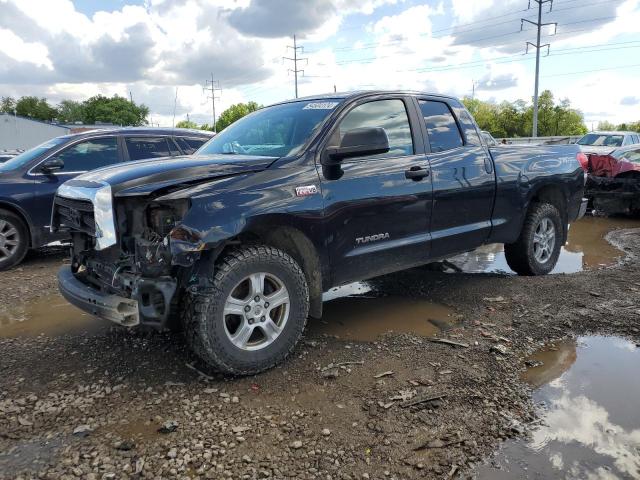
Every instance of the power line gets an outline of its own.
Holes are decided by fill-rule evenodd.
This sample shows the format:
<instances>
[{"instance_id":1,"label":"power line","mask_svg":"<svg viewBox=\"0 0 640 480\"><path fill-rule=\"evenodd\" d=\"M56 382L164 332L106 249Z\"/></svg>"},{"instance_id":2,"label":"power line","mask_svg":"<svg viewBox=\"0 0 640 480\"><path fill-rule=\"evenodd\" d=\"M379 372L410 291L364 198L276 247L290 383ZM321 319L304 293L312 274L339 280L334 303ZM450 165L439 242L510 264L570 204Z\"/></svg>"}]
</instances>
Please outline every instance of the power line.
<instances>
[{"instance_id":1,"label":"power line","mask_svg":"<svg viewBox=\"0 0 640 480\"><path fill-rule=\"evenodd\" d=\"M335 63L337 65L346 65L354 63L371 63L379 59L396 57L397 53L392 55L384 55L373 57L369 57L357 59L343 60ZM518 30L514 31L475 39L474 43L478 43L487 40L504 37L521 33L524 30ZM570 22L560 25L562 27L570 25L593 22L618 18L615 16L608 16L606 17L600 17L574 22ZM563 36L578 32L588 31L592 31L591 27L586 29L577 29L557 32L552 36L556 37ZM502 47L519 43L520 39L516 42L513 42L500 45Z\"/></svg>"},{"instance_id":2,"label":"power line","mask_svg":"<svg viewBox=\"0 0 640 480\"><path fill-rule=\"evenodd\" d=\"M287 57L283 57L283 60L293 61L293 69L288 69L288 72L293 72L295 77L295 98L298 98L298 74L300 72L304 75L304 69L298 69L298 62L304 61L306 65L308 58L298 58L298 50L304 53L304 47L300 46L297 46L296 36L294 33L293 38L293 46L287 46L287 49L291 48L293 51L293 58Z\"/></svg>"},{"instance_id":3,"label":"power line","mask_svg":"<svg viewBox=\"0 0 640 480\"><path fill-rule=\"evenodd\" d=\"M212 123L213 132L216 133L216 120L215 103L216 99L220 99L220 97L216 97L216 91L222 91L218 80L214 80L214 76L211 72L211 80L206 80L205 87L203 87L203 93L205 90L211 94L206 96L212 100L212 113L213 125Z\"/></svg>"},{"instance_id":4,"label":"power line","mask_svg":"<svg viewBox=\"0 0 640 480\"><path fill-rule=\"evenodd\" d=\"M435 33L444 32L450 30L454 30L459 27L473 25L487 21L487 19L480 21L457 25L440 29L427 33L423 33L419 35L437 39L478 30L484 30L490 27L511 23L513 19L485 25L476 28L452 32L439 35L432 35ZM382 46L391 46L405 43L409 40L394 40L386 42L370 42L359 46L343 47L334 48L332 52L340 52L355 51L373 49ZM606 4L610 3L610 0L605 1L601 1L584 4L577 6L555 9L553 13L581 8L582 9L590 6ZM617 16L608 16L580 21L565 23L562 25L569 25L600 20L614 19ZM476 42L500 37L518 33L520 30L512 32L482 38L476 40ZM519 14L521 10L494 17L491 19L501 18L506 16ZM568 0L560 3L564 4L579 0ZM527 18L535 21L535 15ZM307 53L317 53L315 51Z\"/></svg>"},{"instance_id":5,"label":"power line","mask_svg":"<svg viewBox=\"0 0 640 480\"><path fill-rule=\"evenodd\" d=\"M630 68L635 68L640 67L640 64L632 64L630 65L621 65L612 67L608 67L595 69L579 71L568 72L556 74L548 75L544 75L545 78L562 76L566 76L585 73L590 73L604 71L623 69Z\"/></svg>"}]
</instances>

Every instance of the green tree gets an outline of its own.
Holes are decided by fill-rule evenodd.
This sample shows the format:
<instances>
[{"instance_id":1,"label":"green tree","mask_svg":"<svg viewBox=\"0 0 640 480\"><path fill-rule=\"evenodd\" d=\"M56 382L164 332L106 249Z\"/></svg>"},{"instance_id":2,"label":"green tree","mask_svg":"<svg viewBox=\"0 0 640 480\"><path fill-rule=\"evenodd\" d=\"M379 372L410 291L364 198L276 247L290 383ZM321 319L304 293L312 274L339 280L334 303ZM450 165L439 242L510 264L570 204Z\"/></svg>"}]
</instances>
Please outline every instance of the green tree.
<instances>
[{"instance_id":1,"label":"green tree","mask_svg":"<svg viewBox=\"0 0 640 480\"><path fill-rule=\"evenodd\" d=\"M634 131L640 133L640 121L635 121L637 122L632 122L628 124L627 125L628 130Z\"/></svg>"},{"instance_id":2,"label":"green tree","mask_svg":"<svg viewBox=\"0 0 640 480\"><path fill-rule=\"evenodd\" d=\"M184 120L177 122L175 126L177 128L198 129L198 125L195 122Z\"/></svg>"},{"instance_id":3,"label":"green tree","mask_svg":"<svg viewBox=\"0 0 640 480\"><path fill-rule=\"evenodd\" d=\"M84 113L83 118L84 123L91 124L98 122L110 123L118 125L129 126L138 126L146 124L149 111L148 107L142 104L138 105L124 98L117 95L110 98L101 95L97 95L83 102Z\"/></svg>"},{"instance_id":4,"label":"green tree","mask_svg":"<svg viewBox=\"0 0 640 480\"><path fill-rule=\"evenodd\" d=\"M222 113L216 122L216 131L219 132L234 122L248 114L259 109L260 107L256 102L250 101L252 102L235 104L231 106Z\"/></svg>"},{"instance_id":5,"label":"green tree","mask_svg":"<svg viewBox=\"0 0 640 480\"><path fill-rule=\"evenodd\" d=\"M69 123L82 122L85 116L85 111L84 104L81 102L70 100L64 100L59 103L57 110L58 110L57 118L59 122L65 123Z\"/></svg>"},{"instance_id":6,"label":"green tree","mask_svg":"<svg viewBox=\"0 0 640 480\"><path fill-rule=\"evenodd\" d=\"M612 123L608 121L600 121L598 124L598 130L610 131L614 131L617 129L615 124Z\"/></svg>"},{"instance_id":7,"label":"green tree","mask_svg":"<svg viewBox=\"0 0 640 480\"><path fill-rule=\"evenodd\" d=\"M503 102L497 105L491 102L486 102L476 99L465 98L463 102L475 119L482 130L488 130L495 138L506 137L525 137L531 135L533 119L533 106L522 100L518 100L514 102ZM582 112L572 108L569 99L563 99L557 104L551 91L545 89L539 97L538 133L540 136L575 135L586 133L587 129L584 123Z\"/></svg>"},{"instance_id":8,"label":"green tree","mask_svg":"<svg viewBox=\"0 0 640 480\"><path fill-rule=\"evenodd\" d=\"M12 97L7 97L9 96L5 97L0 98L0 113L9 113L13 114L15 110L16 104L16 100Z\"/></svg>"},{"instance_id":9,"label":"green tree","mask_svg":"<svg viewBox=\"0 0 640 480\"><path fill-rule=\"evenodd\" d=\"M40 98L33 96L23 96L17 101L15 106L17 115L45 121L51 121L57 116L57 110L53 107L49 105L45 98Z\"/></svg>"}]
</instances>

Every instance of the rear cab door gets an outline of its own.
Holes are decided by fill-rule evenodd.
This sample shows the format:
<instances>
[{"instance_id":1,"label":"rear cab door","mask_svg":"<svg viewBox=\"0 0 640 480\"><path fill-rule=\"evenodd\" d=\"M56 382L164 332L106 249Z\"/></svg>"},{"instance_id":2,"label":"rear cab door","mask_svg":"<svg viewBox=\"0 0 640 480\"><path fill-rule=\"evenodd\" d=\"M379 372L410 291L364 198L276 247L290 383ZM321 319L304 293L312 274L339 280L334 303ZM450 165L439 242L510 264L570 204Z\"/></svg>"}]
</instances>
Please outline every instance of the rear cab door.
<instances>
[{"instance_id":1,"label":"rear cab door","mask_svg":"<svg viewBox=\"0 0 640 480\"><path fill-rule=\"evenodd\" d=\"M431 210L431 185L428 162L424 154L424 142L414 101L411 96L386 94L360 98L350 103L340 114L319 151L331 146L339 146L345 131L365 127L382 127L389 138L390 151L382 154L345 159L336 167L324 167L318 164L325 207L325 227L328 249L331 260L332 284L338 285L425 263L429 254L429 217ZM422 172L414 177L406 172Z\"/></svg>"},{"instance_id":2,"label":"rear cab door","mask_svg":"<svg viewBox=\"0 0 640 480\"><path fill-rule=\"evenodd\" d=\"M431 249L431 258L437 258L477 248L488 240L492 226L491 220L496 190L495 170L491 156L481 141L479 132L471 116L459 102L451 98L425 95L417 95L416 100L422 119L421 124L426 140L427 157L431 168L433 191L433 210L430 217Z\"/></svg>"}]
</instances>

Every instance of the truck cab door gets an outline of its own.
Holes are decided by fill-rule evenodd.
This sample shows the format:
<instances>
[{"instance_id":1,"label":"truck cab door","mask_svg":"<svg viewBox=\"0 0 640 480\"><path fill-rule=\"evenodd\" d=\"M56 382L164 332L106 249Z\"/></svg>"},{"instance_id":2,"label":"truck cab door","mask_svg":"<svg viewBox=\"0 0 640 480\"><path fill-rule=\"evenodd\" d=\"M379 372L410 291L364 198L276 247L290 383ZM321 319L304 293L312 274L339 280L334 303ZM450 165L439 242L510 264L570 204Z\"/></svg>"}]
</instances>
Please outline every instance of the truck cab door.
<instances>
[{"instance_id":1,"label":"truck cab door","mask_svg":"<svg viewBox=\"0 0 640 480\"><path fill-rule=\"evenodd\" d=\"M419 97L418 102L430 151L427 155L431 166L433 191L433 206L430 229L432 238L431 251L432 258L438 258L476 248L486 242L489 237L492 226L491 220L496 190L495 171L492 158L481 142L475 125L464 108L457 102L439 97Z\"/></svg>"},{"instance_id":2,"label":"truck cab door","mask_svg":"<svg viewBox=\"0 0 640 480\"><path fill-rule=\"evenodd\" d=\"M340 145L341 139L348 130L367 127L379 127L384 129L389 140L390 152L369 156L344 159L339 165L328 167L319 165L325 209L325 227L328 251L330 256L333 286L386 273L424 263L429 256L429 235L428 230L432 191L429 164L424 155L424 146L419 124L420 118L410 97L396 96L364 98L341 114L323 148Z\"/></svg>"}]
</instances>

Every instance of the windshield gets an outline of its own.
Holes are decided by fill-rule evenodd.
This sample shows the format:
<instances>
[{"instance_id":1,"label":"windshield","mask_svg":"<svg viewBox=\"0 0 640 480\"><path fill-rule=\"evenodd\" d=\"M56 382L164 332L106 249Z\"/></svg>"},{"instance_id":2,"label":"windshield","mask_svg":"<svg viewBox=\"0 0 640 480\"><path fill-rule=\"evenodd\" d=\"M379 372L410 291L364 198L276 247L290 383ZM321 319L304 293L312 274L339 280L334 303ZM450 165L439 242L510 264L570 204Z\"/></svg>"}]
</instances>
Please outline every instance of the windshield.
<instances>
[{"instance_id":1,"label":"windshield","mask_svg":"<svg viewBox=\"0 0 640 480\"><path fill-rule=\"evenodd\" d=\"M609 154L617 160L625 160L629 162L636 163L640 163L640 149L630 150L621 149L613 151L613 152Z\"/></svg>"},{"instance_id":2,"label":"windshield","mask_svg":"<svg viewBox=\"0 0 640 480\"><path fill-rule=\"evenodd\" d=\"M0 163L0 172L5 171L13 171L25 165L37 157L50 149L67 141L69 137L59 137L50 140L20 154L10 159L3 163Z\"/></svg>"},{"instance_id":3,"label":"windshield","mask_svg":"<svg viewBox=\"0 0 640 480\"><path fill-rule=\"evenodd\" d=\"M237 154L261 156L283 157L297 154L310 138L314 131L340 102L342 99L324 99L320 101L304 101L288 103L265 108L258 111L237 121L225 129L198 150L197 154Z\"/></svg>"},{"instance_id":4,"label":"windshield","mask_svg":"<svg viewBox=\"0 0 640 480\"><path fill-rule=\"evenodd\" d=\"M611 135L603 134L591 133L585 135L576 143L580 145L593 146L604 146L617 147L622 146L624 135Z\"/></svg>"}]
</instances>

